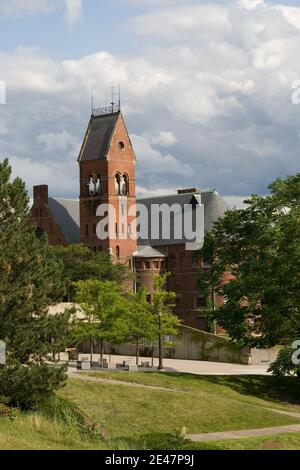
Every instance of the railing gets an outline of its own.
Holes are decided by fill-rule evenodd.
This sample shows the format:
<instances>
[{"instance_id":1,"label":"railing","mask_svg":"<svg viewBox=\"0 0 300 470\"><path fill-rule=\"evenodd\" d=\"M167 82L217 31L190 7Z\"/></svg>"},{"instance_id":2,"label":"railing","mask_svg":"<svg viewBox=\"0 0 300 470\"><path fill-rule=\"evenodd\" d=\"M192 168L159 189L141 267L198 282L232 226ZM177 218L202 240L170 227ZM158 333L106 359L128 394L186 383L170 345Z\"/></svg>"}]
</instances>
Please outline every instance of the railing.
<instances>
[{"instance_id":1,"label":"railing","mask_svg":"<svg viewBox=\"0 0 300 470\"><path fill-rule=\"evenodd\" d=\"M120 105L118 104L116 105L112 105L104 107L98 108L93 108L92 115L96 117L110 114L116 113L120 111Z\"/></svg>"}]
</instances>

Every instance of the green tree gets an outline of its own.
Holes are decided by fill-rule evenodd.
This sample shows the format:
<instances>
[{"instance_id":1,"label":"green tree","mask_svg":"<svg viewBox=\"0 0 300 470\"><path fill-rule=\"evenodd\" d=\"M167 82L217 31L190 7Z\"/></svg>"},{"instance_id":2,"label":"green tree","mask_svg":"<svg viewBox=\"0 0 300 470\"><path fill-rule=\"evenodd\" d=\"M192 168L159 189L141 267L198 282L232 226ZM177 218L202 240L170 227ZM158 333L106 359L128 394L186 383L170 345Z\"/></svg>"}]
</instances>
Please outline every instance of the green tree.
<instances>
[{"instance_id":1,"label":"green tree","mask_svg":"<svg viewBox=\"0 0 300 470\"><path fill-rule=\"evenodd\" d=\"M300 174L283 179L278 179L269 186L270 194L265 197L255 195L246 201L247 207L243 210L229 210L223 218L217 221L211 233L206 235L204 247L199 255L211 261L212 266L210 270L201 274L200 287L208 293L214 291L225 298L225 304L215 312L215 318L227 331L231 338L242 344L254 347L272 347L278 344L289 344L300 335Z\"/></svg>"},{"instance_id":2,"label":"green tree","mask_svg":"<svg viewBox=\"0 0 300 470\"><path fill-rule=\"evenodd\" d=\"M152 306L147 301L147 293L146 288L142 287L138 291L137 293L130 293L127 299L128 303L128 323L127 327L129 335L129 340L134 339L136 347L136 365L140 364L139 363L140 344L144 341L154 342L157 336L157 331L155 318L152 311Z\"/></svg>"},{"instance_id":3,"label":"green tree","mask_svg":"<svg viewBox=\"0 0 300 470\"><path fill-rule=\"evenodd\" d=\"M7 345L7 367L1 370L0 379L0 394L7 396L9 401L15 402L18 394L17 384L21 383L20 378L25 374L30 384L29 394L25 402L19 397L17 400L20 406L33 405L38 397L42 398L65 381L65 372L62 368L55 370L42 363L45 356L52 352L51 337L46 331L51 328L51 320L48 316L48 306L54 303L61 295L61 266L51 254L46 239L39 240L35 233L36 227L30 222L29 201L24 183L18 178L11 182L11 168L7 159L0 163L0 216L1 220L0 231L0 337ZM23 368L26 364L26 374Z\"/></svg>"},{"instance_id":4,"label":"green tree","mask_svg":"<svg viewBox=\"0 0 300 470\"><path fill-rule=\"evenodd\" d=\"M153 278L154 289L152 299L152 313L154 317L156 328L156 337L158 338L159 358L159 369L163 369L162 344L163 336L172 335L177 335L181 324L181 322L177 315L173 314L174 302L176 298L176 293L166 290L166 286L167 280L170 275L171 274L167 273L163 275L154 275Z\"/></svg>"},{"instance_id":5,"label":"green tree","mask_svg":"<svg viewBox=\"0 0 300 470\"><path fill-rule=\"evenodd\" d=\"M91 344L91 362L93 353L93 343L95 340L100 341L100 363L103 365L104 341L112 343L122 343L128 335L128 324L127 319L128 309L128 304L122 292L121 285L113 281L101 281L92 279L75 283L76 291L76 300L80 305L84 318L78 321L75 327L74 336L77 343L89 340Z\"/></svg>"},{"instance_id":6,"label":"green tree","mask_svg":"<svg viewBox=\"0 0 300 470\"><path fill-rule=\"evenodd\" d=\"M129 276L129 272L126 266L121 264L114 264L111 257L107 252L95 253L87 247L83 245L70 245L66 247L62 246L56 246L50 247L50 249L55 258L61 262L63 266L63 275L65 291L65 300L70 302L75 300L75 288L74 283L80 280L96 279L104 281L105 280L110 280L118 282L121 282Z\"/></svg>"}]
</instances>

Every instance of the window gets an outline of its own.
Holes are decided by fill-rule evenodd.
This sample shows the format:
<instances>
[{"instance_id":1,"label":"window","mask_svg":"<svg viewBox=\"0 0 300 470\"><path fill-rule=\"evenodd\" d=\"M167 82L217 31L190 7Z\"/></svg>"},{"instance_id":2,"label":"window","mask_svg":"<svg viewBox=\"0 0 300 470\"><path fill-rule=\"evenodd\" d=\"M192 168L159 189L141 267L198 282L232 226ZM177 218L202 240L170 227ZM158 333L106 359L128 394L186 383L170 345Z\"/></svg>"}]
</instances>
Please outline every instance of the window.
<instances>
[{"instance_id":1,"label":"window","mask_svg":"<svg viewBox=\"0 0 300 470\"><path fill-rule=\"evenodd\" d=\"M39 216L39 212L37 208L35 212L36 218L40 217Z\"/></svg>"},{"instance_id":2,"label":"window","mask_svg":"<svg viewBox=\"0 0 300 470\"><path fill-rule=\"evenodd\" d=\"M101 192L101 177L102 176L98 175L96 180L95 187L95 192L98 196Z\"/></svg>"},{"instance_id":3,"label":"window","mask_svg":"<svg viewBox=\"0 0 300 470\"><path fill-rule=\"evenodd\" d=\"M172 268L176 267L176 255L173 253L171 253L170 258L170 267Z\"/></svg>"},{"instance_id":4,"label":"window","mask_svg":"<svg viewBox=\"0 0 300 470\"><path fill-rule=\"evenodd\" d=\"M154 261L153 264L153 269L158 270L159 270L159 262L158 261Z\"/></svg>"},{"instance_id":5,"label":"window","mask_svg":"<svg viewBox=\"0 0 300 470\"><path fill-rule=\"evenodd\" d=\"M40 208L40 217L43 217L43 210L44 209Z\"/></svg>"},{"instance_id":6,"label":"window","mask_svg":"<svg viewBox=\"0 0 300 470\"><path fill-rule=\"evenodd\" d=\"M129 191L129 179L127 175L125 173L121 178L121 194L125 196L128 195Z\"/></svg>"},{"instance_id":7,"label":"window","mask_svg":"<svg viewBox=\"0 0 300 470\"><path fill-rule=\"evenodd\" d=\"M93 224L93 234L96 235L96 224Z\"/></svg>"},{"instance_id":8,"label":"window","mask_svg":"<svg viewBox=\"0 0 300 470\"><path fill-rule=\"evenodd\" d=\"M88 177L87 184L87 190L88 196L93 196L94 194L95 188L94 179L92 175Z\"/></svg>"},{"instance_id":9,"label":"window","mask_svg":"<svg viewBox=\"0 0 300 470\"><path fill-rule=\"evenodd\" d=\"M85 236L88 237L89 235L89 226L90 225L86 224L85 229Z\"/></svg>"},{"instance_id":10,"label":"window","mask_svg":"<svg viewBox=\"0 0 300 470\"><path fill-rule=\"evenodd\" d=\"M147 302L151 304L152 300L152 296L150 294L146 296L146 298Z\"/></svg>"},{"instance_id":11,"label":"window","mask_svg":"<svg viewBox=\"0 0 300 470\"><path fill-rule=\"evenodd\" d=\"M120 195L121 193L121 178L119 174L118 173L115 177L115 193L116 195Z\"/></svg>"},{"instance_id":12,"label":"window","mask_svg":"<svg viewBox=\"0 0 300 470\"><path fill-rule=\"evenodd\" d=\"M185 267L185 261L186 259L185 254L184 252L180 254L180 264L181 268Z\"/></svg>"},{"instance_id":13,"label":"window","mask_svg":"<svg viewBox=\"0 0 300 470\"><path fill-rule=\"evenodd\" d=\"M115 232L117 238L118 236L118 223L116 223L115 226Z\"/></svg>"},{"instance_id":14,"label":"window","mask_svg":"<svg viewBox=\"0 0 300 470\"><path fill-rule=\"evenodd\" d=\"M192 256L192 267L198 267L199 265L199 259L197 254L195 252Z\"/></svg>"},{"instance_id":15,"label":"window","mask_svg":"<svg viewBox=\"0 0 300 470\"><path fill-rule=\"evenodd\" d=\"M124 142L120 141L118 144L119 150L122 151L125 149L125 145Z\"/></svg>"},{"instance_id":16,"label":"window","mask_svg":"<svg viewBox=\"0 0 300 470\"><path fill-rule=\"evenodd\" d=\"M120 257L120 248L118 245L116 248L116 257L119 261Z\"/></svg>"},{"instance_id":17,"label":"window","mask_svg":"<svg viewBox=\"0 0 300 470\"><path fill-rule=\"evenodd\" d=\"M197 294L196 299L196 307L199 308L205 308L206 306L206 300L205 296L201 294Z\"/></svg>"}]
</instances>

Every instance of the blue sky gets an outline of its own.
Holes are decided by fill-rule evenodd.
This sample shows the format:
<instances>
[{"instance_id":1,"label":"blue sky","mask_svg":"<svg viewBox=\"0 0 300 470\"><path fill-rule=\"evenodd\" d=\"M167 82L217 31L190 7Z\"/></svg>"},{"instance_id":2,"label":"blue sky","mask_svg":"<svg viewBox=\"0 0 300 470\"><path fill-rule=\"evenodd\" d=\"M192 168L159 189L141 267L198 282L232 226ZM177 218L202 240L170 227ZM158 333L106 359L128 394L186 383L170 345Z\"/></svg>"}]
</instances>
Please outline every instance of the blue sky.
<instances>
[{"instance_id":1,"label":"blue sky","mask_svg":"<svg viewBox=\"0 0 300 470\"><path fill-rule=\"evenodd\" d=\"M96 104L103 105L110 86L121 82L123 93L123 109L138 158L137 183L140 194L171 192L178 187L191 186L215 188L234 203L253 192L265 193L267 185L275 178L299 171L298 154L300 135L300 107L291 103L292 84L300 78L298 46L300 39L300 5L295 1L231 0L218 1L165 0L0 0L0 79L7 84L7 105L0 105L0 158L10 157L14 170L26 180L29 189L33 184L49 183L51 195L77 197L78 193L76 156L89 117L90 87L94 87Z\"/></svg>"}]
</instances>

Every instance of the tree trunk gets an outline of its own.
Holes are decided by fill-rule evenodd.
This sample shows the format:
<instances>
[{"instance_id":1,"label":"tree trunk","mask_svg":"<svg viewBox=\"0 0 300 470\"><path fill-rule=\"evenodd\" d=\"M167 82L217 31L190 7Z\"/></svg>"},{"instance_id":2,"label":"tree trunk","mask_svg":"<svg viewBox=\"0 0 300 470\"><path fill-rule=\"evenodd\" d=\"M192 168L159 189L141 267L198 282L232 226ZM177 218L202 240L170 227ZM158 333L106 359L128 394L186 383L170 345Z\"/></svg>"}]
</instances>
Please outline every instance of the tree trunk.
<instances>
[{"instance_id":1,"label":"tree trunk","mask_svg":"<svg viewBox=\"0 0 300 470\"><path fill-rule=\"evenodd\" d=\"M139 363L139 337L137 337L136 344L136 364L138 367Z\"/></svg>"},{"instance_id":2,"label":"tree trunk","mask_svg":"<svg viewBox=\"0 0 300 470\"><path fill-rule=\"evenodd\" d=\"M93 339L90 339L90 362L92 366L93 358L93 352L94 348Z\"/></svg>"},{"instance_id":3,"label":"tree trunk","mask_svg":"<svg viewBox=\"0 0 300 470\"><path fill-rule=\"evenodd\" d=\"M152 357L151 366L153 369L154 365L154 344L152 344Z\"/></svg>"},{"instance_id":4,"label":"tree trunk","mask_svg":"<svg viewBox=\"0 0 300 470\"><path fill-rule=\"evenodd\" d=\"M102 338L101 337L100 344L100 367L103 367L103 357L104 343Z\"/></svg>"}]
</instances>

